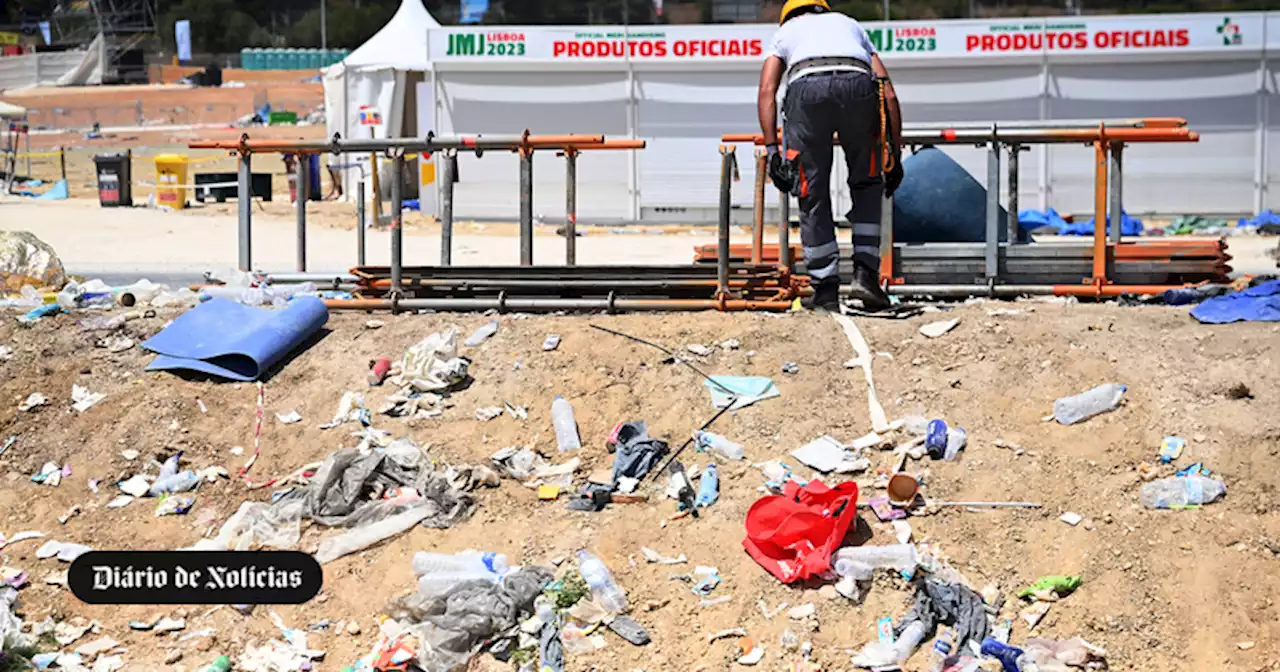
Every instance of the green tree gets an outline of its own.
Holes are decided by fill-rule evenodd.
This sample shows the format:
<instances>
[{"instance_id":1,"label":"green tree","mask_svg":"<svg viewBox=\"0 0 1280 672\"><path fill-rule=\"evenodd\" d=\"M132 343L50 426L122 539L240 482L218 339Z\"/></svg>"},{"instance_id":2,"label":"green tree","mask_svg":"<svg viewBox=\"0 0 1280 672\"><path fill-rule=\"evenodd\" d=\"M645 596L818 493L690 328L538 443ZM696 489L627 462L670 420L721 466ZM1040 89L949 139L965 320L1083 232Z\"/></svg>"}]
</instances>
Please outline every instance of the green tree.
<instances>
[{"instance_id":1,"label":"green tree","mask_svg":"<svg viewBox=\"0 0 1280 672\"><path fill-rule=\"evenodd\" d=\"M326 44L329 49L338 48L355 49L365 42L388 22L396 8L382 3L358 7L349 0L329 0L326 9ZM320 10L318 6L307 12L285 31L285 41L288 47L321 47L321 33Z\"/></svg>"},{"instance_id":2,"label":"green tree","mask_svg":"<svg viewBox=\"0 0 1280 672\"><path fill-rule=\"evenodd\" d=\"M270 46L273 41L272 35L261 27L249 14L237 8L236 0L184 0L176 5L163 9L156 28L163 43L170 49L175 49L174 23L185 18L191 22L192 51L196 53L223 53L236 52L246 46Z\"/></svg>"}]
</instances>

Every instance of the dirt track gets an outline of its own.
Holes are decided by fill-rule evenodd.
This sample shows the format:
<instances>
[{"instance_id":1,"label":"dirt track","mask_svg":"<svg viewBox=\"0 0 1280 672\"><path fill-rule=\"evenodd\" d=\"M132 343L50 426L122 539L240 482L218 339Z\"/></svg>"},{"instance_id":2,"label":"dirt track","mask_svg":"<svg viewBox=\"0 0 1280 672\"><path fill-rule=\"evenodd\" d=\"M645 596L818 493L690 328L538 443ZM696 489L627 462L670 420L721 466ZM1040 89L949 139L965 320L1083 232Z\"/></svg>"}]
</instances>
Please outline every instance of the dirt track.
<instances>
[{"instance_id":1,"label":"dirt track","mask_svg":"<svg viewBox=\"0 0 1280 672\"><path fill-rule=\"evenodd\" d=\"M914 462L907 469L926 474L928 497L963 500L1032 500L1044 503L1043 511L951 511L910 519L917 540L934 540L976 587L998 582L1013 606L1013 592L1045 574L1082 574L1085 585L1052 609L1033 634L1058 639L1079 635L1108 650L1112 670L1280 670L1279 500L1280 406L1279 326L1260 324L1200 327L1182 309L988 302L956 308L957 330L931 341L915 331L937 314L902 322L858 321L874 352L876 386L890 418L913 413L945 418L969 431L969 446L959 463ZM546 564L586 546L607 561L635 605L671 600L653 612L639 605L634 616L652 633L654 644L639 650L608 633L606 650L569 659L569 670L729 670L736 646L731 640L706 645L707 633L740 626L767 648L762 670L784 670L800 656L781 652L777 639L787 627L811 642L821 670L850 670L848 652L874 639L877 617L901 618L911 598L904 583L879 574L864 605L777 583L742 552L743 518L764 479L749 463L779 457L825 433L847 442L871 430L861 373L840 366L852 354L846 339L829 317L708 314L502 318L499 333L469 355L476 384L454 396L443 417L414 424L379 417L376 426L428 445L437 463L481 462L506 445L531 445L559 462L548 413L553 395L562 394L574 403L585 447L579 477L610 463L603 439L617 422L641 419L676 446L712 413L700 379L646 347L595 332L587 324L598 323L675 347L738 338L741 349L716 352L698 365L713 374L771 375L783 396L726 416L713 429L747 445L748 464L722 464L723 496L701 519L660 524L675 510L671 501L613 506L598 514L569 512L511 481L481 493L482 507L473 519L448 531L416 529L392 542L327 566L323 597L299 608L275 607L288 625L357 619L363 634L312 633L311 647L330 650L321 670L339 670L368 649L387 600L414 586L408 559L416 550L477 548L508 553L514 562ZM14 360L0 363L0 398L9 405L0 434L20 437L4 456L3 533L35 529L101 549L168 549L187 546L218 525L245 499L267 500L233 481L201 489L191 514L156 519L146 501L113 511L102 508L116 493L111 483L138 470L119 456L128 447L157 459L181 449L194 468L219 464L234 473L242 462L229 448L252 445L255 386L195 382L141 371L150 358L137 349L108 356L65 315L22 330L11 318L0 321L0 342L15 348ZM328 335L267 380L263 454L250 474L260 478L286 473L354 441L343 428L321 432L344 390L366 391L374 407L386 391L366 388L366 361L375 355L397 356L426 334L456 324L464 336L488 318L475 315L381 316L387 327L365 332L362 314L331 317ZM6 548L7 564L31 572L33 583L19 594L28 622L52 613L101 619L104 632L126 644L129 670L160 669L167 649L186 653L174 669L196 669L221 652L235 657L249 644L278 636L264 607L245 618L231 610L89 607L41 579L59 563L34 558L38 540ZM1164 435L1182 435L1190 444L1179 465L1202 460L1228 483L1227 499L1197 511L1152 512L1137 505L1138 465L1153 458ZM1041 422L1055 399L1111 380L1129 385L1125 406L1073 427ZM126 621L160 612L187 614L187 632L216 627L213 642L185 641L129 630ZM725 580L712 596L732 595L730 603L702 609L686 585L667 578L696 564L717 566ZM761 598L769 605L815 603L820 627L811 632L782 614L766 621L755 604ZM55 489L28 480L45 461L70 462L74 474ZM529 420L475 421L474 411L505 402L529 407ZM108 397L83 415L66 410L73 382ZM671 567L645 564L638 547L689 555L690 565ZM156 332L170 315L129 323L136 341ZM23 414L15 406L36 390L50 396L51 405ZM892 534L866 513L872 544L892 543ZM541 352L542 338L553 332L565 336L558 352ZM296 408L305 421L285 427L271 419ZM1072 528L1056 518L1069 509L1087 522ZM77 503L85 510L62 527L56 518ZM1224 392L1239 383L1255 398L1231 400ZM304 534L302 548L313 551L322 533L313 528ZM999 438L1025 447L1022 455L992 445ZM779 373L783 360L800 364L796 376ZM927 669L923 649L907 669ZM85 487L90 478L104 480L97 496ZM1028 636L1020 620L1014 627L1015 644ZM872 464L889 467L889 453L877 453ZM706 455L687 454L684 462L706 464ZM988 311L1009 308L1021 313L989 317ZM478 669L508 669L488 659ZM871 477L855 478L866 494Z\"/></svg>"}]
</instances>

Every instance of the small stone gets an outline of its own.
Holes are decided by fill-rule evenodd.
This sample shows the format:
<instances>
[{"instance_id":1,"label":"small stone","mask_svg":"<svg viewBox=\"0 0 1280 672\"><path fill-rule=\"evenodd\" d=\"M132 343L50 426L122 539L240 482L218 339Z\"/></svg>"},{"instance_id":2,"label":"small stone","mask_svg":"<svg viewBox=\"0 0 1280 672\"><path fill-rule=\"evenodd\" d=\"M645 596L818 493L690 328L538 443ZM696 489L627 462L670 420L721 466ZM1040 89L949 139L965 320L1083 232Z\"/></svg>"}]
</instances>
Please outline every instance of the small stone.
<instances>
[{"instance_id":1,"label":"small stone","mask_svg":"<svg viewBox=\"0 0 1280 672\"><path fill-rule=\"evenodd\" d=\"M361 628L358 622L354 621L347 622L346 629L347 634L354 636L361 634Z\"/></svg>"},{"instance_id":2,"label":"small stone","mask_svg":"<svg viewBox=\"0 0 1280 672\"><path fill-rule=\"evenodd\" d=\"M818 592L819 596L825 599L832 600L837 599L839 595L834 585L829 584L821 587Z\"/></svg>"},{"instance_id":3,"label":"small stone","mask_svg":"<svg viewBox=\"0 0 1280 672\"><path fill-rule=\"evenodd\" d=\"M1252 641L1243 641L1237 643L1237 647L1241 650L1250 650L1256 646L1256 642Z\"/></svg>"},{"instance_id":4,"label":"small stone","mask_svg":"<svg viewBox=\"0 0 1280 672\"><path fill-rule=\"evenodd\" d=\"M216 638L213 636L198 637L193 641L192 645L197 651L206 652L210 651L214 646Z\"/></svg>"},{"instance_id":5,"label":"small stone","mask_svg":"<svg viewBox=\"0 0 1280 672\"><path fill-rule=\"evenodd\" d=\"M810 617L814 615L816 611L816 608L813 603L807 603L791 609L788 613L788 617L793 620L802 620Z\"/></svg>"},{"instance_id":6,"label":"small stone","mask_svg":"<svg viewBox=\"0 0 1280 672\"><path fill-rule=\"evenodd\" d=\"M1091 520L1085 520L1082 526L1085 530L1092 531L1095 529L1095 523Z\"/></svg>"},{"instance_id":7,"label":"small stone","mask_svg":"<svg viewBox=\"0 0 1280 672\"><path fill-rule=\"evenodd\" d=\"M183 651L175 649L168 652L164 660L164 664L171 665L177 663L183 658Z\"/></svg>"},{"instance_id":8,"label":"small stone","mask_svg":"<svg viewBox=\"0 0 1280 672\"><path fill-rule=\"evenodd\" d=\"M326 593L318 596L316 601L321 604L325 603L329 600L330 596Z\"/></svg>"}]
</instances>

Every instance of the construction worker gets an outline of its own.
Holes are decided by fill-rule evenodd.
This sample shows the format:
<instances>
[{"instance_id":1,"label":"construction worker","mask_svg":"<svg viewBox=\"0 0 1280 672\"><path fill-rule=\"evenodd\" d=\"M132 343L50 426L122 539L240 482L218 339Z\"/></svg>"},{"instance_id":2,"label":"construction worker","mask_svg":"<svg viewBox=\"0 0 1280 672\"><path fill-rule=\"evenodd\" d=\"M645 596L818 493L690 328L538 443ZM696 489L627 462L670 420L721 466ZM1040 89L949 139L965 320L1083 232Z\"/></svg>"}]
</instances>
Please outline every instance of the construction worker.
<instances>
[{"instance_id":1,"label":"construction worker","mask_svg":"<svg viewBox=\"0 0 1280 672\"><path fill-rule=\"evenodd\" d=\"M832 211L830 177L833 160L833 135L838 135L847 162L853 207L846 217L852 223L854 272L851 293L868 311L888 308L889 300L879 283L880 217L884 199L896 189L902 178L900 159L901 115L889 75L864 29L855 19L831 10L826 0L788 0L781 11L780 26L769 46L758 89L758 116L768 153L769 173L776 187L799 198L801 236L805 260L815 291L809 306L817 310L840 311L839 248ZM784 120L785 151L779 149L777 95L785 74Z\"/></svg>"}]
</instances>

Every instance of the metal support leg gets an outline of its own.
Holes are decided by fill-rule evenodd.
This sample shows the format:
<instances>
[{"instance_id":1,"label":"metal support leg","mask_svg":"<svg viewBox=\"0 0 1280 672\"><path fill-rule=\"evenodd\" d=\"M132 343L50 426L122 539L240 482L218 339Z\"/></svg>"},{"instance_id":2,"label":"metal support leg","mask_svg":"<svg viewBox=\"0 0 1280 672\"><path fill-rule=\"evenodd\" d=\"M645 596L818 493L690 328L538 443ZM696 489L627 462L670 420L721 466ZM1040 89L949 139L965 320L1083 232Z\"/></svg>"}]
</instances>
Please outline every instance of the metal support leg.
<instances>
[{"instance_id":1,"label":"metal support leg","mask_svg":"<svg viewBox=\"0 0 1280 672\"><path fill-rule=\"evenodd\" d=\"M732 146L721 146L722 159L720 188L717 258L717 297L728 297L728 280L730 249L731 190L733 181L737 179L736 148Z\"/></svg>"},{"instance_id":2,"label":"metal support leg","mask_svg":"<svg viewBox=\"0 0 1280 672\"><path fill-rule=\"evenodd\" d=\"M755 154L755 173L751 264L760 265L763 259L763 243L764 221L767 157L767 153L758 149Z\"/></svg>"},{"instance_id":3,"label":"metal support leg","mask_svg":"<svg viewBox=\"0 0 1280 672\"><path fill-rule=\"evenodd\" d=\"M520 151L520 224L520 265L529 266L533 264L533 193L533 151L527 148Z\"/></svg>"},{"instance_id":4,"label":"metal support leg","mask_svg":"<svg viewBox=\"0 0 1280 672\"><path fill-rule=\"evenodd\" d=\"M309 155L297 154L295 199L297 230L296 236L297 250L297 272L304 272L308 269L306 255L307 251L306 238L307 234L306 211L306 205L309 195Z\"/></svg>"},{"instance_id":5,"label":"metal support leg","mask_svg":"<svg viewBox=\"0 0 1280 672\"><path fill-rule=\"evenodd\" d=\"M894 277L893 261L895 252L894 247L894 198L889 196L882 205L880 222L881 226L881 233L880 254L881 260L879 273L881 282L892 282Z\"/></svg>"},{"instance_id":6,"label":"metal support leg","mask_svg":"<svg viewBox=\"0 0 1280 672\"><path fill-rule=\"evenodd\" d=\"M356 207L357 207L357 263L360 267L366 265L366 206L365 183L362 178L358 183Z\"/></svg>"},{"instance_id":7,"label":"metal support leg","mask_svg":"<svg viewBox=\"0 0 1280 672\"><path fill-rule=\"evenodd\" d=\"M393 150L393 159L392 182L390 186L392 214L391 223L391 291L393 302L397 300L402 296L403 240L402 214L403 204L403 180L404 154L402 150Z\"/></svg>"},{"instance_id":8,"label":"metal support leg","mask_svg":"<svg viewBox=\"0 0 1280 672\"><path fill-rule=\"evenodd\" d=\"M577 221L576 206L576 170L577 150L570 148L565 151L566 169L566 223L565 227L566 247L566 266L576 266L576 225Z\"/></svg>"},{"instance_id":9,"label":"metal support leg","mask_svg":"<svg viewBox=\"0 0 1280 672\"><path fill-rule=\"evenodd\" d=\"M779 190L779 208L780 218L778 234L779 263L782 268L790 270L791 264L789 241L790 223L790 194Z\"/></svg>"},{"instance_id":10,"label":"metal support leg","mask_svg":"<svg viewBox=\"0 0 1280 672\"><path fill-rule=\"evenodd\" d=\"M994 282L999 276L999 235L998 218L1000 199L1000 155L1001 151L999 142L993 141L989 148L988 161L985 248L985 281Z\"/></svg>"},{"instance_id":11,"label":"metal support leg","mask_svg":"<svg viewBox=\"0 0 1280 672\"><path fill-rule=\"evenodd\" d=\"M1112 218L1116 220L1111 228L1110 241L1114 244L1119 244L1122 239L1122 230L1121 226L1123 217L1122 200L1122 165L1123 143L1116 142L1111 144L1110 181L1110 205L1109 210Z\"/></svg>"},{"instance_id":12,"label":"metal support leg","mask_svg":"<svg viewBox=\"0 0 1280 672\"><path fill-rule=\"evenodd\" d=\"M1107 284L1107 246L1106 241L1107 193L1107 144L1104 140L1095 141L1095 215L1094 244L1092 266L1093 275L1092 279L1095 284Z\"/></svg>"},{"instance_id":13,"label":"metal support leg","mask_svg":"<svg viewBox=\"0 0 1280 672\"><path fill-rule=\"evenodd\" d=\"M1021 145L1015 143L1009 145L1008 168L1008 186L1009 192L1007 214L1007 241L1011 245L1017 242L1020 225L1018 214L1020 210L1019 195L1019 159L1022 149Z\"/></svg>"},{"instance_id":14,"label":"metal support leg","mask_svg":"<svg viewBox=\"0 0 1280 672\"><path fill-rule=\"evenodd\" d=\"M237 193L238 203L238 232L239 254L238 267L242 272L252 272L251 215L252 190L251 185L251 155L245 152L240 154L239 159L238 189Z\"/></svg>"},{"instance_id":15,"label":"metal support leg","mask_svg":"<svg viewBox=\"0 0 1280 672\"><path fill-rule=\"evenodd\" d=\"M442 194L441 209L441 243L440 266L450 266L452 262L452 247L454 216L454 185L456 181L457 167L457 159L456 152L452 150L445 150L443 157Z\"/></svg>"}]
</instances>

